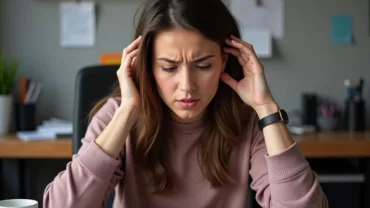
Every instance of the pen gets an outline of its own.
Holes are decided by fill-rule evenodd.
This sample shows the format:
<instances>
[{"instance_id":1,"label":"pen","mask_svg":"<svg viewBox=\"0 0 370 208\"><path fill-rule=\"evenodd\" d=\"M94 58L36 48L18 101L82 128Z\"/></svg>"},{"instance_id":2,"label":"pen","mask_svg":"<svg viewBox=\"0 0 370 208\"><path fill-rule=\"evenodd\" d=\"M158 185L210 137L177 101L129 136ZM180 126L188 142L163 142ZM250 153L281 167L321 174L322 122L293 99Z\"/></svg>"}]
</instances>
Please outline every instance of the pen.
<instances>
[{"instance_id":1,"label":"pen","mask_svg":"<svg viewBox=\"0 0 370 208\"><path fill-rule=\"evenodd\" d=\"M346 95L348 99L351 99L352 97L352 89L351 85L352 85L350 80L349 79L345 79L344 82L344 83L346 90Z\"/></svg>"}]
</instances>

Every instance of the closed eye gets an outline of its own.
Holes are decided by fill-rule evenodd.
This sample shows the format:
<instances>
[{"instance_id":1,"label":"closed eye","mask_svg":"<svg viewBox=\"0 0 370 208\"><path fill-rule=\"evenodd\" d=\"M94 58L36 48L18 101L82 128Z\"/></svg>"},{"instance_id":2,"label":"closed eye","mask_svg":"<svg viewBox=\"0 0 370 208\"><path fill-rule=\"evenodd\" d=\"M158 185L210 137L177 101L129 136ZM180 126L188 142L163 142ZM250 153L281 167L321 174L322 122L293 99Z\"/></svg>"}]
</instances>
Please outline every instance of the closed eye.
<instances>
[{"instance_id":1,"label":"closed eye","mask_svg":"<svg viewBox=\"0 0 370 208\"><path fill-rule=\"evenodd\" d=\"M203 70L205 70L211 68L211 64L207 64L209 65L198 65L195 67Z\"/></svg>"},{"instance_id":2,"label":"closed eye","mask_svg":"<svg viewBox=\"0 0 370 208\"><path fill-rule=\"evenodd\" d=\"M194 66L195 68L203 70L207 70L211 68L211 64L207 64L209 65L198 65ZM171 73L176 71L177 67L162 67L163 70L167 72L170 72Z\"/></svg>"},{"instance_id":3,"label":"closed eye","mask_svg":"<svg viewBox=\"0 0 370 208\"><path fill-rule=\"evenodd\" d=\"M163 70L167 72L174 72L175 71L177 67L162 67Z\"/></svg>"}]
</instances>

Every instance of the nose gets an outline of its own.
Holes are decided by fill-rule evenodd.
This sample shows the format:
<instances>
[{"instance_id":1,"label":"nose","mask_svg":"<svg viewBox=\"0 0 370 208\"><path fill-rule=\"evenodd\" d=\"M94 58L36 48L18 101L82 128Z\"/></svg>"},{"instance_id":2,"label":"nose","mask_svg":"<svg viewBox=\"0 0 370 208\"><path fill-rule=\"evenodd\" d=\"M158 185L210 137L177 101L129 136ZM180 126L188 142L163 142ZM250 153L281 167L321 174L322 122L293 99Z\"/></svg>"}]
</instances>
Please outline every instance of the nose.
<instances>
[{"instance_id":1,"label":"nose","mask_svg":"<svg viewBox=\"0 0 370 208\"><path fill-rule=\"evenodd\" d=\"M182 69L182 73L180 73L180 77L179 86L180 90L186 92L190 92L194 90L195 88L192 77L192 73L190 68L189 67L185 67Z\"/></svg>"}]
</instances>

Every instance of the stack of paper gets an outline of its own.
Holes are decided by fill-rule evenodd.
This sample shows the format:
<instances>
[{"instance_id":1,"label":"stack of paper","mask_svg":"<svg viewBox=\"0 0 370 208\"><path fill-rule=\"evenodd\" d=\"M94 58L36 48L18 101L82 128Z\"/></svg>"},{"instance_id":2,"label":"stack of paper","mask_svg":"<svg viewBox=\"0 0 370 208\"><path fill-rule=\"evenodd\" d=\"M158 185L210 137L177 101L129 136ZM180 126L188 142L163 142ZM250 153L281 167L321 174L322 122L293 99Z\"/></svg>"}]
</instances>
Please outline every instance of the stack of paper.
<instances>
[{"instance_id":1,"label":"stack of paper","mask_svg":"<svg viewBox=\"0 0 370 208\"><path fill-rule=\"evenodd\" d=\"M21 139L25 141L36 140L53 140L57 138L64 137L68 137L72 136L73 130L72 122L54 118L51 119L46 121L45 121L40 125L39 125L35 131L23 131L17 132L17 136Z\"/></svg>"},{"instance_id":2,"label":"stack of paper","mask_svg":"<svg viewBox=\"0 0 370 208\"><path fill-rule=\"evenodd\" d=\"M306 133L315 132L316 132L316 130L315 126L308 125L298 126L288 125L288 129L290 132L291 133L295 135L301 135Z\"/></svg>"}]
</instances>

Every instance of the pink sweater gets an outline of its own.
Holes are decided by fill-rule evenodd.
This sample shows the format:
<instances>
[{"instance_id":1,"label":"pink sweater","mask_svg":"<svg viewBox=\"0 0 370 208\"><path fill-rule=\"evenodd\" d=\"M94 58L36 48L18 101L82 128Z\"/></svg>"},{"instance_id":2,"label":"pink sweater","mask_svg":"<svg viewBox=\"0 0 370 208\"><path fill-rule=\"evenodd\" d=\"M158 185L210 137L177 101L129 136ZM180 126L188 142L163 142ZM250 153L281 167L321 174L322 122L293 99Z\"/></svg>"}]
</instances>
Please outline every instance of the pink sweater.
<instances>
[{"instance_id":1,"label":"pink sweater","mask_svg":"<svg viewBox=\"0 0 370 208\"><path fill-rule=\"evenodd\" d=\"M202 123L186 125L177 123L172 123L173 138L171 138L171 161L175 174L174 189L166 193L156 194L151 194L153 187L144 185L146 178L134 160L131 146L132 142L129 138L122 153L125 159L124 163L111 157L96 145L94 141L111 120L115 111L119 105L119 100L110 99L100 111L93 118L83 139L83 145L79 151L67 165L66 170L57 175L54 180L45 189L43 204L45 208L85 208L104 207L106 199L114 188L116 189L114 208L145 208L149 207L160 208L171 208L175 207L192 208L246 208L248 185L257 192L256 198L261 207L286 208L319 208L328 207L326 198L317 180L317 175L313 172L295 144L279 155L267 156L263 135L256 125L257 119L256 113L251 119L245 129L248 133L231 155L229 166L230 175L238 182L219 188L213 188L208 180L203 177L196 158L197 154L195 142L202 130ZM249 176L253 179L250 185Z\"/></svg>"}]
</instances>

